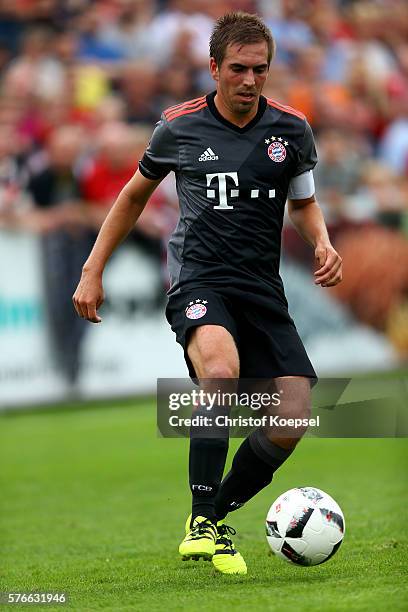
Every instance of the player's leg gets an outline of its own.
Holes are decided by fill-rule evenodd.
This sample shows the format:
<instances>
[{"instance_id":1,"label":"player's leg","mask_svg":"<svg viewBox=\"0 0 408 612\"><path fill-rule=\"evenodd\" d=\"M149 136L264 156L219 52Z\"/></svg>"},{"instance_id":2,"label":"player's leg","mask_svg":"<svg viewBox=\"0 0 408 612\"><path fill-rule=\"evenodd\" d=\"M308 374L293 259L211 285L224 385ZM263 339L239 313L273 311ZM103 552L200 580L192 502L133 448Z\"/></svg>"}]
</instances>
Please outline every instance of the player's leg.
<instances>
[{"instance_id":1,"label":"player's leg","mask_svg":"<svg viewBox=\"0 0 408 612\"><path fill-rule=\"evenodd\" d=\"M215 497L218 491L221 481L228 450L228 428L215 428L214 419L216 414L227 409L222 406L214 406L209 414L206 406L198 406L194 415L202 413L205 417L210 414L213 419L212 424L208 427L191 427L190 434L189 478L192 495L192 520L197 516L204 516L214 522L216 518L214 507ZM239 360L237 348L233 336L224 328L217 325L203 325L193 329L188 340L187 352L200 383L200 389L209 394L215 393L219 390L232 393L236 388L236 382L239 376Z\"/></svg>"},{"instance_id":2,"label":"player's leg","mask_svg":"<svg viewBox=\"0 0 408 612\"><path fill-rule=\"evenodd\" d=\"M258 379L257 386L269 379L272 384L271 392L280 392L281 400L279 410L282 414L296 416L308 416L310 409L310 394L311 382L316 376L294 324L283 303L271 301L266 304L254 303L252 294L242 293L239 298L240 314L237 332L239 354L241 358L241 377L245 379ZM217 516L221 518L250 499L271 482L274 472L288 459L304 431L283 432L286 438L280 437L272 428L255 430L242 444L235 455L230 473L223 480L216 501ZM291 376L294 372L300 376Z\"/></svg>"},{"instance_id":3,"label":"player's leg","mask_svg":"<svg viewBox=\"0 0 408 612\"><path fill-rule=\"evenodd\" d=\"M218 431L211 425L207 427L191 426L190 431L189 480L192 497L192 511L186 529L186 536L178 549L184 559L201 557L210 558L214 555L217 537L215 509L214 510L215 498L221 482L228 450L228 430L224 429ZM226 329L218 325L202 325L191 329L185 350L200 384L200 389L206 393L216 393L222 383L234 385L239 373L239 359L234 339ZM206 405L196 406L194 416L209 416L213 419L218 407L213 407L210 414Z\"/></svg>"},{"instance_id":4,"label":"player's leg","mask_svg":"<svg viewBox=\"0 0 408 612\"><path fill-rule=\"evenodd\" d=\"M217 292L200 288L171 296L166 311L166 316L179 342L183 348L190 375L193 379L199 378L207 391L212 391L212 381L223 379L225 384L235 385L239 374L239 362L236 344L237 333L235 320L231 310L231 302ZM186 525L186 536L178 549L183 558L209 558L213 555L213 562L216 568L225 573L246 573L246 565L240 554L235 549L230 538L231 531L224 525L214 523L214 498L221 480L228 448L228 436L218 436L217 449L212 442L202 441L209 438L214 439L214 432L197 431L193 428L192 433L189 465L190 469L189 477L191 485L196 485L192 491L195 519L189 516ZM204 515L199 517L198 511Z\"/></svg>"},{"instance_id":5,"label":"player's leg","mask_svg":"<svg viewBox=\"0 0 408 612\"><path fill-rule=\"evenodd\" d=\"M247 437L238 449L234 457L231 469L223 481L216 499L216 512L219 519L224 519L228 512L237 509L253 497L270 483L276 470L289 458L299 441L305 432L306 428L289 429L279 432L273 427L266 426L255 430ZM310 379L305 377L280 377L275 379L275 388L280 394L279 415L288 418L308 418L310 414Z\"/></svg>"},{"instance_id":6,"label":"player's leg","mask_svg":"<svg viewBox=\"0 0 408 612\"><path fill-rule=\"evenodd\" d=\"M215 498L221 482L228 450L228 429L211 426L207 429L203 427L192 427L190 433L189 478L192 495L192 513L186 524L186 537L178 549L184 558L208 557L211 553L214 566L221 572L231 574L245 574L247 570L245 561L235 548L229 535L236 532L222 522L217 523L215 512ZM205 325L194 329L189 339L187 350L188 356L199 379L201 389L208 393L223 392L234 392L239 374L239 358L234 338L223 326ZM217 413L228 412L228 406L217 406L212 408L212 417ZM205 411L206 406L197 407L196 414Z\"/></svg>"}]
</instances>

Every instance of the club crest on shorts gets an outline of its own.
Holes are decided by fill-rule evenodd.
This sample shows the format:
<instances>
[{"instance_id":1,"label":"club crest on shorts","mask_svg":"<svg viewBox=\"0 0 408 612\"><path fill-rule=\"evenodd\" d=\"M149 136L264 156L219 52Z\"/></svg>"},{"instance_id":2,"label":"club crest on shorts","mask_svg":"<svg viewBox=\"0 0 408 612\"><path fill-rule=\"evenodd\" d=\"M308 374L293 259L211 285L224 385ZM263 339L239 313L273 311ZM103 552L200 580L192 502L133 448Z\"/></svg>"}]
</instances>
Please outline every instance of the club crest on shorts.
<instances>
[{"instance_id":1,"label":"club crest on shorts","mask_svg":"<svg viewBox=\"0 0 408 612\"><path fill-rule=\"evenodd\" d=\"M200 319L206 314L207 310L206 303L208 302L205 300L198 299L194 301L191 301L185 310L186 317L193 320Z\"/></svg>"},{"instance_id":2,"label":"club crest on shorts","mask_svg":"<svg viewBox=\"0 0 408 612\"><path fill-rule=\"evenodd\" d=\"M279 163L284 161L286 157L286 147L289 143L281 137L270 136L272 137L265 139L265 144L269 145L267 151L269 158L273 161Z\"/></svg>"}]
</instances>

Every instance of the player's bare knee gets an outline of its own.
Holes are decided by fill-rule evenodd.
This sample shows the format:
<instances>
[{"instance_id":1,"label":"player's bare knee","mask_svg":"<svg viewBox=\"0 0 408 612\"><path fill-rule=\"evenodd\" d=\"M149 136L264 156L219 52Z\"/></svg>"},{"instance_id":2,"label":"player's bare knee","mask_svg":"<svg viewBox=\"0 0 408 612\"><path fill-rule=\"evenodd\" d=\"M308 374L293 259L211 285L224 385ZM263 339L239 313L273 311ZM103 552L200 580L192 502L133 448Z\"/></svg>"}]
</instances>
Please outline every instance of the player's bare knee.
<instances>
[{"instance_id":1,"label":"player's bare knee","mask_svg":"<svg viewBox=\"0 0 408 612\"><path fill-rule=\"evenodd\" d=\"M239 365L237 361L222 361L214 360L204 365L204 378L215 380L221 379L237 379L239 376Z\"/></svg>"},{"instance_id":2,"label":"player's bare knee","mask_svg":"<svg viewBox=\"0 0 408 612\"><path fill-rule=\"evenodd\" d=\"M311 395L309 379L301 377L284 377L276 380L276 384L279 391L279 402L278 411L280 415L286 418L303 419L309 419L311 414Z\"/></svg>"}]
</instances>

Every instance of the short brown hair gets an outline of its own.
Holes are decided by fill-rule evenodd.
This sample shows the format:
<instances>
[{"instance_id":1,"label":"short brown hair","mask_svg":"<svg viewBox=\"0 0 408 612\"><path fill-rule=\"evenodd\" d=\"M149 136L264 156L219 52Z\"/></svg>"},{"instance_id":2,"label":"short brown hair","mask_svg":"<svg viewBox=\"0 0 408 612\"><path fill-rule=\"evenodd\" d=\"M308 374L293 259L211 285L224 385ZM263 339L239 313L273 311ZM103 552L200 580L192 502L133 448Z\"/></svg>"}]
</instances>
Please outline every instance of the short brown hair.
<instances>
[{"instance_id":1,"label":"short brown hair","mask_svg":"<svg viewBox=\"0 0 408 612\"><path fill-rule=\"evenodd\" d=\"M225 14L216 21L210 40L210 57L214 58L218 66L220 66L225 56L228 44L238 43L243 45L256 43L263 40L267 43L268 49L268 66L273 58L275 50L275 42L269 29L258 15L238 11Z\"/></svg>"}]
</instances>

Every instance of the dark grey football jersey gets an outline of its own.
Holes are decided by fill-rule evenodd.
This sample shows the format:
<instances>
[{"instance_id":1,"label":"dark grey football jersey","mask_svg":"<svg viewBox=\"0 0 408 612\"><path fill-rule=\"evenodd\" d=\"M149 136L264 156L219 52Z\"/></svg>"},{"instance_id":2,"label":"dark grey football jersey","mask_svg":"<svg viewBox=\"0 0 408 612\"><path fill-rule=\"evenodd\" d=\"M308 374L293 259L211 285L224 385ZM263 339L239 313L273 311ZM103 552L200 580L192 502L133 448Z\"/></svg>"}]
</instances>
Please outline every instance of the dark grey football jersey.
<instances>
[{"instance_id":1,"label":"dark grey football jersey","mask_svg":"<svg viewBox=\"0 0 408 612\"><path fill-rule=\"evenodd\" d=\"M261 96L257 116L242 129L220 116L214 103L214 93L165 110L157 124L147 149L139 165L140 172L149 179L161 178L171 171L175 172L181 217L168 245L168 262L171 281L170 295L188 288L235 286L245 291L257 292L286 302L279 273L282 223L289 184L292 178L313 168L318 161L311 128L301 113Z\"/></svg>"}]
</instances>

